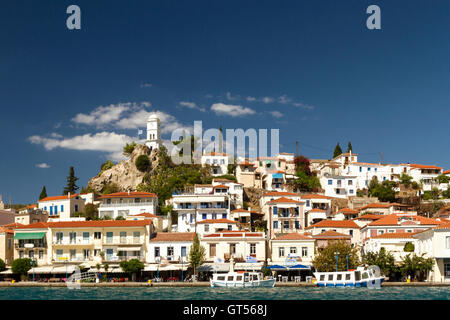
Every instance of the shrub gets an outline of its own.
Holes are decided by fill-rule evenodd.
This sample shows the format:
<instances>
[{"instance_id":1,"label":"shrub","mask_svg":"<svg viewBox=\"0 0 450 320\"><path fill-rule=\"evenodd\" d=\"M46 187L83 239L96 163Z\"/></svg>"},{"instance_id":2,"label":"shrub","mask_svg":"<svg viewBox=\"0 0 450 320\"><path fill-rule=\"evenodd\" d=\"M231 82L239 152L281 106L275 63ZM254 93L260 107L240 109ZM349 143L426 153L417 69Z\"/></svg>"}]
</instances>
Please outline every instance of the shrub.
<instances>
[{"instance_id":1,"label":"shrub","mask_svg":"<svg viewBox=\"0 0 450 320\"><path fill-rule=\"evenodd\" d=\"M101 165L101 172L107 170L111 168L115 165L111 160L107 160L106 162Z\"/></svg>"},{"instance_id":2,"label":"shrub","mask_svg":"<svg viewBox=\"0 0 450 320\"><path fill-rule=\"evenodd\" d=\"M21 259L15 259L12 263L11 268L13 273L17 274L26 275L28 271L32 268L31 259L27 258L23 258Z\"/></svg>"},{"instance_id":3,"label":"shrub","mask_svg":"<svg viewBox=\"0 0 450 320\"><path fill-rule=\"evenodd\" d=\"M104 187L102 190L102 194L108 194L115 193L120 191L120 189L118 185L114 183L110 183L105 186Z\"/></svg>"},{"instance_id":4,"label":"shrub","mask_svg":"<svg viewBox=\"0 0 450 320\"><path fill-rule=\"evenodd\" d=\"M124 146L123 151L123 155L128 156L132 155L131 154L134 150L137 144L134 141L129 144L128 143Z\"/></svg>"},{"instance_id":5,"label":"shrub","mask_svg":"<svg viewBox=\"0 0 450 320\"><path fill-rule=\"evenodd\" d=\"M407 242L404 247L404 252L414 252L414 250L415 248L413 243L409 242Z\"/></svg>"},{"instance_id":6,"label":"shrub","mask_svg":"<svg viewBox=\"0 0 450 320\"><path fill-rule=\"evenodd\" d=\"M0 260L0 272L6 270L6 266L5 262L1 259Z\"/></svg>"},{"instance_id":7,"label":"shrub","mask_svg":"<svg viewBox=\"0 0 450 320\"><path fill-rule=\"evenodd\" d=\"M151 165L148 155L141 155L136 159L135 164L137 169L142 172L147 172Z\"/></svg>"}]
</instances>

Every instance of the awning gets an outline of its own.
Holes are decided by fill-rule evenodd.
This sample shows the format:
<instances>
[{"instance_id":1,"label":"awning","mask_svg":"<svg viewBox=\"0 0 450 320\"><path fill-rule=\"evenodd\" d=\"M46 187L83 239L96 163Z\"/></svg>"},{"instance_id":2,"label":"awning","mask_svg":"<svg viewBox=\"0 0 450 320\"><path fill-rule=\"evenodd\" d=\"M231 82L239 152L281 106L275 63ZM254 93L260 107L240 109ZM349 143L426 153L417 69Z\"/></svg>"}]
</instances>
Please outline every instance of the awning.
<instances>
[{"instance_id":1,"label":"awning","mask_svg":"<svg viewBox=\"0 0 450 320\"><path fill-rule=\"evenodd\" d=\"M48 274L52 273L53 266L42 266L42 267L38 267L32 268L28 271L28 274L33 274L33 272L38 274L43 273L48 273Z\"/></svg>"},{"instance_id":2,"label":"awning","mask_svg":"<svg viewBox=\"0 0 450 320\"><path fill-rule=\"evenodd\" d=\"M31 232L29 233L17 233L14 235L14 239L23 240L37 239L41 239L45 236L45 232Z\"/></svg>"},{"instance_id":3,"label":"awning","mask_svg":"<svg viewBox=\"0 0 450 320\"><path fill-rule=\"evenodd\" d=\"M263 264L262 262L260 263L236 263L234 267L235 270L261 270Z\"/></svg>"},{"instance_id":4,"label":"awning","mask_svg":"<svg viewBox=\"0 0 450 320\"><path fill-rule=\"evenodd\" d=\"M0 272L0 274L13 274L12 270L10 269Z\"/></svg>"},{"instance_id":5,"label":"awning","mask_svg":"<svg viewBox=\"0 0 450 320\"><path fill-rule=\"evenodd\" d=\"M141 251L141 247L124 247L122 248L117 248L117 251Z\"/></svg>"},{"instance_id":6,"label":"awning","mask_svg":"<svg viewBox=\"0 0 450 320\"><path fill-rule=\"evenodd\" d=\"M52 273L66 273L66 266L62 266L58 267L53 267L51 274ZM75 266L71 265L67 265L67 273L70 274L74 272L75 270Z\"/></svg>"},{"instance_id":7,"label":"awning","mask_svg":"<svg viewBox=\"0 0 450 320\"><path fill-rule=\"evenodd\" d=\"M187 263L184 264L171 264L164 267L163 267L160 265L158 270L158 264L150 264L146 266L145 267L143 271L182 271L180 270L186 271L190 265Z\"/></svg>"},{"instance_id":8,"label":"awning","mask_svg":"<svg viewBox=\"0 0 450 320\"><path fill-rule=\"evenodd\" d=\"M230 268L229 263L205 263L196 269L198 270L196 271L207 272L228 272Z\"/></svg>"},{"instance_id":9,"label":"awning","mask_svg":"<svg viewBox=\"0 0 450 320\"><path fill-rule=\"evenodd\" d=\"M272 174L272 178L282 179L283 177L284 176L280 173L274 173L276 174Z\"/></svg>"},{"instance_id":10,"label":"awning","mask_svg":"<svg viewBox=\"0 0 450 320\"><path fill-rule=\"evenodd\" d=\"M267 269L280 270L284 270L288 269L284 266L280 265L270 265L272 266L268 266Z\"/></svg>"}]
</instances>

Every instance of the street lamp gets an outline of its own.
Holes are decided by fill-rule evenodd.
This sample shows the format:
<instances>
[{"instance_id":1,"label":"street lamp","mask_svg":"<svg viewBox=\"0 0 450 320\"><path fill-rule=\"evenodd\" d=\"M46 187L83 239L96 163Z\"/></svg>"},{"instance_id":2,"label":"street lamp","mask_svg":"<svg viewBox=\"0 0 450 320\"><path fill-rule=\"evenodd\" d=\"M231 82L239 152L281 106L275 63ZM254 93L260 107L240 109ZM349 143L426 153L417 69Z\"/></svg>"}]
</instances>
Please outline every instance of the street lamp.
<instances>
[{"instance_id":1,"label":"street lamp","mask_svg":"<svg viewBox=\"0 0 450 320\"><path fill-rule=\"evenodd\" d=\"M31 259L30 262L31 265L33 270L33 281L32 279L33 283L35 280L35 276L34 269L36 261L35 259Z\"/></svg>"},{"instance_id":2,"label":"street lamp","mask_svg":"<svg viewBox=\"0 0 450 320\"><path fill-rule=\"evenodd\" d=\"M183 258L182 256L180 257L182 265L181 274L181 280L183 283L183 269L184 265Z\"/></svg>"}]
</instances>

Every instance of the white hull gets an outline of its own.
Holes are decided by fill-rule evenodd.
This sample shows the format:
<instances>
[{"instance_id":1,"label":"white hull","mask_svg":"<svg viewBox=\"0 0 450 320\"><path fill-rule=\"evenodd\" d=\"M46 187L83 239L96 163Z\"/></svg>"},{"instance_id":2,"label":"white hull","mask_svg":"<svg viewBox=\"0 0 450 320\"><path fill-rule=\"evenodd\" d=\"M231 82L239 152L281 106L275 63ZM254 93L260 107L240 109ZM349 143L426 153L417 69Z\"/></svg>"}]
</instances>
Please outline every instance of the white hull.
<instances>
[{"instance_id":1,"label":"white hull","mask_svg":"<svg viewBox=\"0 0 450 320\"><path fill-rule=\"evenodd\" d=\"M268 279L270 280L265 280L250 282L233 282L219 281L215 281L211 280L211 287L274 287L275 283L275 279Z\"/></svg>"}]
</instances>

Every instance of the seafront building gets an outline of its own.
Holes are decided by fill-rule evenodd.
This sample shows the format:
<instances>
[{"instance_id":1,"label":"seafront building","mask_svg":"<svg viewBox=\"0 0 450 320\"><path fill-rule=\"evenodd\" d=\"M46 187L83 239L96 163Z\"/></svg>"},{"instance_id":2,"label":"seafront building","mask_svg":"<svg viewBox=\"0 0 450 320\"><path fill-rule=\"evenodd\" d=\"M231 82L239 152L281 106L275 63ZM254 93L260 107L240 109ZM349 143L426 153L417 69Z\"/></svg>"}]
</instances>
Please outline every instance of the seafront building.
<instances>
[{"instance_id":1,"label":"seafront building","mask_svg":"<svg viewBox=\"0 0 450 320\"><path fill-rule=\"evenodd\" d=\"M132 216L144 213L156 214L157 210L158 200L157 195L153 193L143 192L120 192L116 193L113 193L101 196L98 198L101 202L98 209L100 218L107 217L114 219L118 217L123 217Z\"/></svg>"},{"instance_id":2,"label":"seafront building","mask_svg":"<svg viewBox=\"0 0 450 320\"><path fill-rule=\"evenodd\" d=\"M44 198L38 201L38 209L42 210L47 214L49 218L59 219L61 221L66 221L71 220L76 212L83 212L85 205L85 201L81 198L79 194L70 194L60 196L53 196Z\"/></svg>"}]
</instances>

